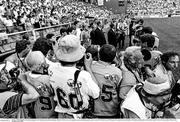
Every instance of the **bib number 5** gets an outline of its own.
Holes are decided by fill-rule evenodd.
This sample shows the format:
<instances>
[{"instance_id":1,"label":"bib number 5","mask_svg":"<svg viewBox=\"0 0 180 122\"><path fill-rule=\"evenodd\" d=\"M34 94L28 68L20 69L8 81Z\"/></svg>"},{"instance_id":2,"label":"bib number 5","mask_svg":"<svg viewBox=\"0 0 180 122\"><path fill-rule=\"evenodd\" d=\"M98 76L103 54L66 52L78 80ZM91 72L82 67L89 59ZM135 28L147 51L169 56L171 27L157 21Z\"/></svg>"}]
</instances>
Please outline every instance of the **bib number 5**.
<instances>
[{"instance_id":1,"label":"bib number 5","mask_svg":"<svg viewBox=\"0 0 180 122\"><path fill-rule=\"evenodd\" d=\"M112 99L112 92L111 91L113 90L113 86L105 85L105 83L102 87L102 92L100 97L102 101L106 102L110 102Z\"/></svg>"}]
</instances>

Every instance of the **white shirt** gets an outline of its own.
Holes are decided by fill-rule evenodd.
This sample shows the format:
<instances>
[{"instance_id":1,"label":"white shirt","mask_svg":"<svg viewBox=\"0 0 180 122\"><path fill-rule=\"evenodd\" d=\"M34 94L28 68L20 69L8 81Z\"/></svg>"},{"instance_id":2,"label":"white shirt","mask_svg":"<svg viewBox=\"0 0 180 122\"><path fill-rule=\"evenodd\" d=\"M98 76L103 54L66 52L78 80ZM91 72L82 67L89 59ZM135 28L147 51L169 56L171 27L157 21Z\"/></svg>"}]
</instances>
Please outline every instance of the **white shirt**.
<instances>
[{"instance_id":1,"label":"white shirt","mask_svg":"<svg viewBox=\"0 0 180 122\"><path fill-rule=\"evenodd\" d=\"M154 74L158 77L160 77L167 80L168 82L169 80L170 85L173 81L173 76L171 71L167 71L163 65L161 63L159 66L158 64L154 70Z\"/></svg>"},{"instance_id":2,"label":"white shirt","mask_svg":"<svg viewBox=\"0 0 180 122\"><path fill-rule=\"evenodd\" d=\"M49 67L51 78L50 76L50 81L53 88L55 92L55 95L54 100L58 103L55 109L56 112L63 113L67 113L72 114L72 112L75 112L79 110L73 108L72 106L74 105L77 105L76 97L72 97L74 94L74 89L72 85L70 84L73 84L74 74L77 69L76 67L65 67L60 65L60 63L58 63L54 65ZM92 80L91 76L88 72L84 71L81 71L78 77L77 83L79 86L79 87L83 102L82 108L88 108L89 103L88 101L90 96L94 98L100 97L99 96L99 92L100 90L96 83ZM73 105L72 104L73 102Z\"/></svg>"},{"instance_id":3,"label":"white shirt","mask_svg":"<svg viewBox=\"0 0 180 122\"><path fill-rule=\"evenodd\" d=\"M77 32L76 35L80 41L80 39L81 32L80 28L77 28L76 31Z\"/></svg>"}]
</instances>

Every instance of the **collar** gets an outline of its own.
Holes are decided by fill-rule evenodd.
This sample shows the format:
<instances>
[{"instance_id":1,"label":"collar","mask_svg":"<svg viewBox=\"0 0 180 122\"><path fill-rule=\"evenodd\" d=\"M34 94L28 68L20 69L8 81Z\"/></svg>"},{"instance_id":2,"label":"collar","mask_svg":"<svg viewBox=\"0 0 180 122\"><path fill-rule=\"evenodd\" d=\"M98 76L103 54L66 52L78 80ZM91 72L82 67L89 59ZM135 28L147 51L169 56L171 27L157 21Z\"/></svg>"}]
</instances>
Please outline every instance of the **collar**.
<instances>
[{"instance_id":1,"label":"collar","mask_svg":"<svg viewBox=\"0 0 180 122\"><path fill-rule=\"evenodd\" d=\"M108 66L112 64L99 60L98 63L104 65L104 66Z\"/></svg>"},{"instance_id":2,"label":"collar","mask_svg":"<svg viewBox=\"0 0 180 122\"><path fill-rule=\"evenodd\" d=\"M40 75L42 74L38 74L37 72L37 74L30 72L29 75L30 77L35 78L42 76Z\"/></svg>"},{"instance_id":3,"label":"collar","mask_svg":"<svg viewBox=\"0 0 180 122\"><path fill-rule=\"evenodd\" d=\"M164 74L168 74L168 72L162 64L161 64L156 67L159 67Z\"/></svg>"}]
</instances>

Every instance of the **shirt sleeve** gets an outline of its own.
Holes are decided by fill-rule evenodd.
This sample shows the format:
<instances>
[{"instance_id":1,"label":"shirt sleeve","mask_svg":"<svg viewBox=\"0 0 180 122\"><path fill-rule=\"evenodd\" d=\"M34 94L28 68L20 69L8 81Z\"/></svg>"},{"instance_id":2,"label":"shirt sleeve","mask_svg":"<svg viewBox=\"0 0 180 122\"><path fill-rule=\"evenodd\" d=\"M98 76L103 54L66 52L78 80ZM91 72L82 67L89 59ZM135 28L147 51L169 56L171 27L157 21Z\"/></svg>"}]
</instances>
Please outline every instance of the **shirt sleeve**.
<instances>
[{"instance_id":1,"label":"shirt sleeve","mask_svg":"<svg viewBox=\"0 0 180 122\"><path fill-rule=\"evenodd\" d=\"M85 81L86 79L87 89L86 90L88 95L95 99L99 97L100 89L96 83L95 84L95 80L94 82L91 76L88 72L81 72L84 73L80 75L85 75L86 77Z\"/></svg>"},{"instance_id":2,"label":"shirt sleeve","mask_svg":"<svg viewBox=\"0 0 180 122\"><path fill-rule=\"evenodd\" d=\"M6 102L3 108L3 112L6 114L11 114L16 111L17 111L20 106L22 105L21 101L23 93L19 94L17 94L9 98Z\"/></svg>"},{"instance_id":3,"label":"shirt sleeve","mask_svg":"<svg viewBox=\"0 0 180 122\"><path fill-rule=\"evenodd\" d=\"M131 72L127 71L123 71L122 74L123 72L122 76L123 76L121 84L121 87L131 86L131 87L137 84L136 78L134 76Z\"/></svg>"},{"instance_id":4,"label":"shirt sleeve","mask_svg":"<svg viewBox=\"0 0 180 122\"><path fill-rule=\"evenodd\" d=\"M124 109L124 118L129 118L129 119L133 118L136 119L134 118L139 119L139 117L133 112L127 109Z\"/></svg>"}]
</instances>

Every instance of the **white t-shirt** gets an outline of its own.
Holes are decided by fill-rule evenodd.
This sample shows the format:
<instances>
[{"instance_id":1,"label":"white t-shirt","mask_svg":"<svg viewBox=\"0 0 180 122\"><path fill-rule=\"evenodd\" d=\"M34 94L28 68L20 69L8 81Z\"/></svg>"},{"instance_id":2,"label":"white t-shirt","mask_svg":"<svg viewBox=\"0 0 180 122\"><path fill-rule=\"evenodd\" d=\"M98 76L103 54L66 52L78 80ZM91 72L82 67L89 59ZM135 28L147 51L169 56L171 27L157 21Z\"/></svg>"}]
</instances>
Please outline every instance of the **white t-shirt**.
<instances>
[{"instance_id":1,"label":"white t-shirt","mask_svg":"<svg viewBox=\"0 0 180 122\"><path fill-rule=\"evenodd\" d=\"M63 113L73 114L73 112L77 112L79 110L76 94L75 96L75 91L74 89L78 87L76 85L75 88L73 82L74 78L74 74L77 69L76 67L65 67L60 65L60 63L57 63L57 64L50 66L49 69L50 73L49 73L51 77L50 78L50 82L54 90L55 94L54 100L57 101L57 105L55 109L56 112ZM77 84L78 84L81 95L82 101L83 99L83 103L81 108L88 108L89 103L88 101L90 96L93 98L97 98L99 95L99 88L96 84L92 79L90 74L89 73L85 71L81 71L78 77Z\"/></svg>"}]
</instances>

